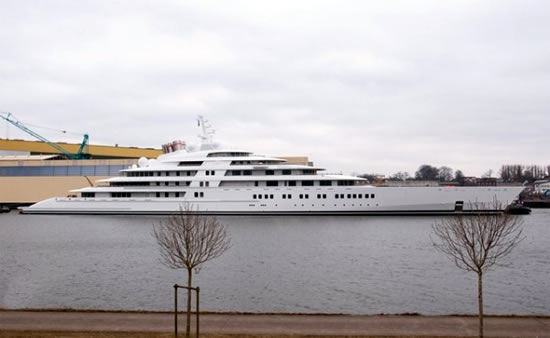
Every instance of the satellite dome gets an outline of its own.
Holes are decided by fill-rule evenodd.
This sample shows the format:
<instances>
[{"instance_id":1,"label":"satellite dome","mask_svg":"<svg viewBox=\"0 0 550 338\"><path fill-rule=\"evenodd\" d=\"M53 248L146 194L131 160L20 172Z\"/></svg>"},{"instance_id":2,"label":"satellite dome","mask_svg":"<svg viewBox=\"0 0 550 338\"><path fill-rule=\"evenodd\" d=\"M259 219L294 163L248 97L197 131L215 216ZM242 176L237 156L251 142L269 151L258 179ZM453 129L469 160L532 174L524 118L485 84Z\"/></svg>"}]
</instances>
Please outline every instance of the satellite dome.
<instances>
[{"instance_id":1,"label":"satellite dome","mask_svg":"<svg viewBox=\"0 0 550 338\"><path fill-rule=\"evenodd\" d=\"M148 162L150 162L146 159L148 158L142 157L140 157L138 161L138 166L143 168L144 167L148 166Z\"/></svg>"}]
</instances>

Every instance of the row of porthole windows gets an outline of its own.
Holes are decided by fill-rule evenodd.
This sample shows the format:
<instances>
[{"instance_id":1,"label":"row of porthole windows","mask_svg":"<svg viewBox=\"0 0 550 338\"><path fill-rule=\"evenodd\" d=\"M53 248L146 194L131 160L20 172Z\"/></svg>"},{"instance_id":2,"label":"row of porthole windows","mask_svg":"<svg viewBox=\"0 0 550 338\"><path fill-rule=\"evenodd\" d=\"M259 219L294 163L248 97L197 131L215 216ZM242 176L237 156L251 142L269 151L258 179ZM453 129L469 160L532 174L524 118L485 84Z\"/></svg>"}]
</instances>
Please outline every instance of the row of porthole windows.
<instances>
[{"instance_id":1,"label":"row of porthole windows","mask_svg":"<svg viewBox=\"0 0 550 338\"><path fill-rule=\"evenodd\" d=\"M259 194L253 194L253 199L263 199L261 198L268 199L274 199L274 195L272 194L263 194L265 195Z\"/></svg>"},{"instance_id":2,"label":"row of porthole windows","mask_svg":"<svg viewBox=\"0 0 550 338\"><path fill-rule=\"evenodd\" d=\"M182 185L189 186L191 182L185 181L187 182L182 182L181 181ZM181 182L177 181L175 182L174 183L175 186L179 186ZM164 182L165 187L166 186L167 186L171 185L169 183L171 182ZM161 185L161 182L156 182L156 185L159 186Z\"/></svg>"},{"instance_id":3,"label":"row of porthole windows","mask_svg":"<svg viewBox=\"0 0 550 338\"><path fill-rule=\"evenodd\" d=\"M166 198L170 197L170 193L169 192L165 192L163 196ZM174 195L174 197L178 198L180 197L180 193L178 192L173 193ZM157 192L156 195L157 198L160 198L162 196L160 192ZM182 193L182 197L184 194L185 193Z\"/></svg>"},{"instance_id":4,"label":"row of porthole windows","mask_svg":"<svg viewBox=\"0 0 550 338\"><path fill-rule=\"evenodd\" d=\"M126 172L126 176L129 177L138 177L163 176L173 176L171 171L162 172L146 171L128 171L130 172ZM194 176L196 172L194 171L176 171L174 176Z\"/></svg>"},{"instance_id":5,"label":"row of porthole windows","mask_svg":"<svg viewBox=\"0 0 550 338\"><path fill-rule=\"evenodd\" d=\"M348 198L350 199L363 198L363 194L347 194L347 199ZM309 199L309 194L299 194L299 199ZM324 194L317 194L317 199L326 199L328 195ZM285 199L292 199L292 194L282 194L282 198ZM339 199L344 199L346 196L345 194L335 194L336 199L341 198ZM253 199L262 199L262 195L260 194L253 194ZM272 194L271 195L265 194L265 199L269 199L268 198L272 199L274 198ZM364 198L368 199L369 198L369 194L364 194ZM370 199L371 198L375 198L375 194L370 194Z\"/></svg>"},{"instance_id":6,"label":"row of porthole windows","mask_svg":"<svg viewBox=\"0 0 550 338\"><path fill-rule=\"evenodd\" d=\"M213 176L215 175L215 171L213 170L207 170L206 173L207 176Z\"/></svg>"},{"instance_id":7,"label":"row of porthole windows","mask_svg":"<svg viewBox=\"0 0 550 338\"><path fill-rule=\"evenodd\" d=\"M358 198L361 199L363 198L363 194L347 194L347 198L349 199L353 198L354 199ZM345 198L345 194L335 194L335 198L338 199L338 198L343 199ZM369 198L369 194L364 194L364 198L368 199ZM375 194L370 194L370 198L375 198Z\"/></svg>"},{"instance_id":8,"label":"row of porthole windows","mask_svg":"<svg viewBox=\"0 0 550 338\"><path fill-rule=\"evenodd\" d=\"M182 182L178 181L174 182L122 182L112 182L111 181L110 186L114 187L119 186L152 186L154 185L159 186L162 184L165 186L170 186L174 185L176 186L180 186L180 182L182 186L189 186L191 182L187 181Z\"/></svg>"}]
</instances>

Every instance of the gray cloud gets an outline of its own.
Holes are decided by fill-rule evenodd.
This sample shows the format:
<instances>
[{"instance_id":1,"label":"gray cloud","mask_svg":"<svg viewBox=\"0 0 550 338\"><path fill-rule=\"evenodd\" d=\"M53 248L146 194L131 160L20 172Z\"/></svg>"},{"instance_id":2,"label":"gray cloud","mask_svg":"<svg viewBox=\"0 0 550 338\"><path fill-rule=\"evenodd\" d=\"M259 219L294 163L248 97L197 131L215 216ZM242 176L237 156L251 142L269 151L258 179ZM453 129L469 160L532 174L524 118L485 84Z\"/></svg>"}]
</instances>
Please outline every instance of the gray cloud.
<instances>
[{"instance_id":1,"label":"gray cloud","mask_svg":"<svg viewBox=\"0 0 550 338\"><path fill-rule=\"evenodd\" d=\"M540 1L401 1L389 2L339 1L262 2L146 1L50 1L3 2L0 24L0 110L12 112L22 120L45 126L90 133L93 142L156 146L176 138L192 140L198 132L193 118L200 113L211 119L221 139L233 145L275 155L308 155L318 164L332 171L392 173L402 169L412 172L421 164L446 165L477 175L506 163L545 163L549 157L550 125L548 90L550 83L550 25L545 17L550 5ZM26 137L11 129L10 134ZM54 139L60 136L43 131Z\"/></svg>"}]
</instances>

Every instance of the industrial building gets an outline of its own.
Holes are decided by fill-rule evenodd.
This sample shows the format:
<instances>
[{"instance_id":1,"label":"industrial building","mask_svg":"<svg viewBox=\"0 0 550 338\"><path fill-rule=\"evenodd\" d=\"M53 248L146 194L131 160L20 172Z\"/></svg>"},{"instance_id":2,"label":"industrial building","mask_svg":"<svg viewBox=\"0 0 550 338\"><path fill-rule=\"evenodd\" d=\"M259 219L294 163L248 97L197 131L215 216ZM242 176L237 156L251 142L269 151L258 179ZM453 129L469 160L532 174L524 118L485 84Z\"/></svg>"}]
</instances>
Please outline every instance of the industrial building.
<instances>
[{"instance_id":1,"label":"industrial building","mask_svg":"<svg viewBox=\"0 0 550 338\"><path fill-rule=\"evenodd\" d=\"M47 143L39 141L16 140L0 139L0 170L0 206L13 206L30 204L46 198L57 196L66 196L70 194L70 190L95 185L97 180L117 175L120 170L135 164L140 157L155 158L162 154L162 149L94 145L88 145L87 150L90 159L68 160L64 153ZM80 144L64 143L55 143L69 152L75 153L79 150Z\"/></svg>"}]
</instances>

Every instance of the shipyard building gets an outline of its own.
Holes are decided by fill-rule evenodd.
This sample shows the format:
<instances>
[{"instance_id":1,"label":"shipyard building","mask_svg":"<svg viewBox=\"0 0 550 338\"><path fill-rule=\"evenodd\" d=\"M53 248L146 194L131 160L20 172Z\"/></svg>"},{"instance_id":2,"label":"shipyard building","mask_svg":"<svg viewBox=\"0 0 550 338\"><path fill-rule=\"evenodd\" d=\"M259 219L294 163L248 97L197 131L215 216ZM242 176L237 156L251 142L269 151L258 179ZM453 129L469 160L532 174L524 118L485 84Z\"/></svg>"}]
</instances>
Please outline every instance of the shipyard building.
<instances>
[{"instance_id":1,"label":"shipyard building","mask_svg":"<svg viewBox=\"0 0 550 338\"><path fill-rule=\"evenodd\" d=\"M88 159L66 159L66 155L46 142L4 139L0 139L0 205L11 206L30 204L40 200L56 196L67 196L70 190L96 185L97 180L117 175L120 170L136 164L139 157L155 158L162 154L162 149L95 145L87 145ZM55 143L61 148L76 154L81 144L63 143Z\"/></svg>"}]
</instances>

